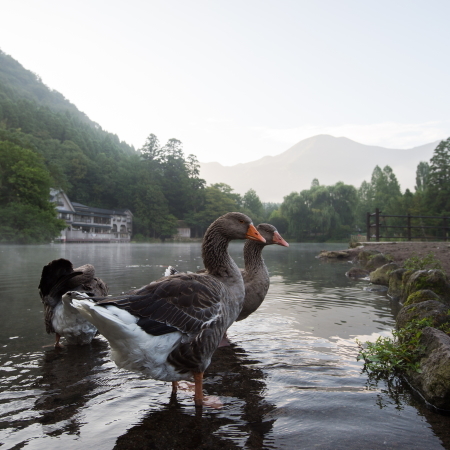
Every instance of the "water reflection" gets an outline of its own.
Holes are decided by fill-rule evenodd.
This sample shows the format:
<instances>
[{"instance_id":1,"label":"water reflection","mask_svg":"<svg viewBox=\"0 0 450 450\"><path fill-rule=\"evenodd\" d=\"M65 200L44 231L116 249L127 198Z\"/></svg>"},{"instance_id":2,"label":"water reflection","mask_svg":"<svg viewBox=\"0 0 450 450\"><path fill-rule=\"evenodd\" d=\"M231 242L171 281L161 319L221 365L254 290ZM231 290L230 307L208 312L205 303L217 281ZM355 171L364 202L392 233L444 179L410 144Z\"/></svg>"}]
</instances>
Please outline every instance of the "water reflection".
<instances>
[{"instance_id":1,"label":"water reflection","mask_svg":"<svg viewBox=\"0 0 450 450\"><path fill-rule=\"evenodd\" d=\"M214 355L212 362L205 374L204 388L208 395L218 395L224 405L216 410L206 407L199 413L190 405L184 406L176 398L166 403L156 411L151 411L145 414L140 423L132 427L122 436L117 439L114 449L145 448L163 449L174 448L224 448L235 449L244 447L255 449L270 448L270 433L275 419L265 418L276 407L265 400L264 393L266 388L264 372L254 365L260 361L251 360L244 349L234 346L219 348Z\"/></svg>"},{"instance_id":2,"label":"water reflection","mask_svg":"<svg viewBox=\"0 0 450 450\"><path fill-rule=\"evenodd\" d=\"M366 374L361 373L362 363L356 361L356 337L363 341L390 335L397 306L383 295L362 290L367 283L346 278L349 262L329 264L314 258L325 245L293 245L281 251L273 246L266 247L263 254L271 276L271 287L264 303L255 314L231 327L228 333L235 346L218 350L205 377L205 390L208 395L218 396L224 405L220 409L204 408L201 418L196 415L190 392L180 391L175 402L170 401L171 385L117 369L109 359L107 343L97 337L89 347L65 348L60 354L45 346L53 342L44 329L42 306L37 290L42 266L59 257L70 259L76 267L89 262L95 266L97 274L108 283L112 294L143 285L160 277L168 263L182 270L195 270L201 266L200 245L196 244L101 245L17 246L0 247L0 258L5 261L0 278L2 321L0 336L0 440L3 448L52 449L111 448L287 448L354 449L367 448L450 449L450 418L434 414L402 384L368 383ZM230 253L242 268L242 242L230 245Z\"/></svg>"},{"instance_id":3,"label":"water reflection","mask_svg":"<svg viewBox=\"0 0 450 450\"><path fill-rule=\"evenodd\" d=\"M397 376L393 376L387 379L377 377L363 369L363 373L367 376L367 389L372 391L377 392L375 404L381 409L386 409L394 406L398 411L402 411L410 405L414 406L417 410L418 416L423 417L431 427L434 433L440 440L445 449L450 449L450 418L447 414L443 416L432 407L426 404L420 394L410 387L406 380Z\"/></svg>"},{"instance_id":4,"label":"water reflection","mask_svg":"<svg viewBox=\"0 0 450 450\"><path fill-rule=\"evenodd\" d=\"M44 433L54 436L64 433L75 434L79 428L76 416L80 409L85 406L93 392L98 388L99 379L94 376L100 371L103 364L108 361L109 348L107 342L95 337L91 345L79 346L72 346L61 349L54 349L46 351L42 359L41 372L42 376L36 383L35 387L42 392L36 400L34 409L39 412L38 421L44 426ZM59 424L58 429L49 425L66 423L62 428Z\"/></svg>"}]
</instances>

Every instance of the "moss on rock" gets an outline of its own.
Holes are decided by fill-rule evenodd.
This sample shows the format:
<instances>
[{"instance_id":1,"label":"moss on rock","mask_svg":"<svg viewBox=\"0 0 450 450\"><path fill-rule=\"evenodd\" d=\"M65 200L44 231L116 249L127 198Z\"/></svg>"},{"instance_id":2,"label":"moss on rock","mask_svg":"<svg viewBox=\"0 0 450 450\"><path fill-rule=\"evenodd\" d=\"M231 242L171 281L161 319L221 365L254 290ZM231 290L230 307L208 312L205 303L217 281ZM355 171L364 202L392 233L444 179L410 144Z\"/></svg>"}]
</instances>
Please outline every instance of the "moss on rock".
<instances>
[{"instance_id":1,"label":"moss on rock","mask_svg":"<svg viewBox=\"0 0 450 450\"><path fill-rule=\"evenodd\" d=\"M380 254L382 253L377 250L375 250L371 249L373 250L363 250L359 252L356 258L356 259L360 264L364 266L366 263L376 255Z\"/></svg>"},{"instance_id":2,"label":"moss on rock","mask_svg":"<svg viewBox=\"0 0 450 450\"><path fill-rule=\"evenodd\" d=\"M441 301L441 298L435 293L432 290L428 289L423 289L425 290L420 290L413 293L409 295L407 299L404 303L404 307L415 303L419 303L430 300Z\"/></svg>"},{"instance_id":3,"label":"moss on rock","mask_svg":"<svg viewBox=\"0 0 450 450\"><path fill-rule=\"evenodd\" d=\"M389 279L390 273L399 268L397 264L393 263L388 263L378 268L370 273L370 282L374 284L384 285L385 286L389 286Z\"/></svg>"},{"instance_id":4,"label":"moss on rock","mask_svg":"<svg viewBox=\"0 0 450 450\"><path fill-rule=\"evenodd\" d=\"M389 285L388 283L389 288L387 294L391 298L394 300L400 300L402 295L403 287L403 275L406 271L406 269L400 268L396 269L389 273Z\"/></svg>"},{"instance_id":5,"label":"moss on rock","mask_svg":"<svg viewBox=\"0 0 450 450\"><path fill-rule=\"evenodd\" d=\"M391 262L385 255L381 254L376 254L378 255L375 255L367 261L364 265L365 270L373 271L380 267L387 264Z\"/></svg>"},{"instance_id":6,"label":"moss on rock","mask_svg":"<svg viewBox=\"0 0 450 450\"><path fill-rule=\"evenodd\" d=\"M405 283L405 274L403 277L404 290L403 295L403 300L406 300L409 296L415 292L423 290L430 290L439 296L444 303L450 304L450 281L446 274L439 270L420 270L412 273Z\"/></svg>"},{"instance_id":7,"label":"moss on rock","mask_svg":"<svg viewBox=\"0 0 450 450\"><path fill-rule=\"evenodd\" d=\"M436 300L427 300L420 303L416 303L404 306L400 310L396 318L396 323L397 329L405 327L406 324L414 320L421 320L427 318L432 321L432 326L437 327L446 323L450 323L449 307L441 302Z\"/></svg>"},{"instance_id":8,"label":"moss on rock","mask_svg":"<svg viewBox=\"0 0 450 450\"><path fill-rule=\"evenodd\" d=\"M435 407L445 410L450 410L450 337L441 331L431 327L427 327L423 329L420 339L420 343L424 346L423 356L420 361L420 372L412 371L408 372L408 378L412 385L421 392L425 399Z\"/></svg>"}]
</instances>

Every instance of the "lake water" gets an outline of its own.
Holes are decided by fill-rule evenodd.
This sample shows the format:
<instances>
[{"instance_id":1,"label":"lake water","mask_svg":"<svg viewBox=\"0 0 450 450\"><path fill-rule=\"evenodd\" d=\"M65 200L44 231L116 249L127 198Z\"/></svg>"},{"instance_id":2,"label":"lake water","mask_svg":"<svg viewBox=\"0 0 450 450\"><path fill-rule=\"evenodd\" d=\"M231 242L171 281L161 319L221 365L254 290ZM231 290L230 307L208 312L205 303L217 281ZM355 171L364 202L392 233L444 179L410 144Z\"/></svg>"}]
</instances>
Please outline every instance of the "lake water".
<instances>
[{"instance_id":1,"label":"lake water","mask_svg":"<svg viewBox=\"0 0 450 450\"><path fill-rule=\"evenodd\" d=\"M42 305L37 289L43 265L61 256L71 260L75 267L89 262L95 265L97 274L108 283L112 295L140 286L160 277L168 264L176 265L181 270L195 270L202 266L199 243L171 244L76 244L37 246L0 246L1 325L0 330L0 445L6 449L240 449L450 449L450 418L433 413L400 382L391 385L381 382L376 385L362 372L363 364L356 361L357 351L356 338L363 341L389 335L394 323L395 306L385 296L363 290L368 282L348 280L344 275L350 264L323 262L315 258L322 248L337 249L343 245L315 244L294 244L287 248L268 246L263 254L271 275L271 287L264 303L255 314L231 327L228 333L233 346L218 349L206 374L204 388L207 396L218 396L218 408L204 407L202 415L196 413L190 390L180 390L176 401L170 401L171 383L150 380L133 373L118 370L108 357L108 343L102 338L96 338L90 346L67 347L60 351L53 350L54 336L45 334ZM232 243L229 252L242 268L242 243Z\"/></svg>"}]
</instances>

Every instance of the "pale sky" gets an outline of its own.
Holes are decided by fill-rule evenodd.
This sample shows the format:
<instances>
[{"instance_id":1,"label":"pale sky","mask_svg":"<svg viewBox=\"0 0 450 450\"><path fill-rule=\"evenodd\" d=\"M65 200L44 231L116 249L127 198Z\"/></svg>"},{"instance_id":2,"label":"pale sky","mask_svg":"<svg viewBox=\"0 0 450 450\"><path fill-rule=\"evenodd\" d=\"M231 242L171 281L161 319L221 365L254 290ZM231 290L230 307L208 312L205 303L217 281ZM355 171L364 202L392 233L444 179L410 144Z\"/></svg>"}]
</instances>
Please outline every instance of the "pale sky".
<instances>
[{"instance_id":1,"label":"pale sky","mask_svg":"<svg viewBox=\"0 0 450 450\"><path fill-rule=\"evenodd\" d=\"M186 154L194 153L201 162L217 161L227 165L255 160L267 155L276 155L303 139L319 134L344 136L362 143L393 148L408 148L450 137L450 26L450 0L386 0L372 1L350 0L116 0L0 0L0 48L41 77L46 85L60 92L93 120L128 143L140 149L150 133L156 134L162 143L173 137L182 140Z\"/></svg>"}]
</instances>

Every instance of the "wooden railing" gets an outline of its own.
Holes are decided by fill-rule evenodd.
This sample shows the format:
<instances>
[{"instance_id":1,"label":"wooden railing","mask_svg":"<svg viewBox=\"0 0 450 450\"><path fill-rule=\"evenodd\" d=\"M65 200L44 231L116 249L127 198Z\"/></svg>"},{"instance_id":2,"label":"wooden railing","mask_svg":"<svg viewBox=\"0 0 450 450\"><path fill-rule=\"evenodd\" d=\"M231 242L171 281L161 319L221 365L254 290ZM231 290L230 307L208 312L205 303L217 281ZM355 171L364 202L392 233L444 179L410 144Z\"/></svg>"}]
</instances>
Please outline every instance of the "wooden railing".
<instances>
[{"instance_id":1,"label":"wooden railing","mask_svg":"<svg viewBox=\"0 0 450 450\"><path fill-rule=\"evenodd\" d=\"M378 243L382 239L406 239L410 241L414 239L429 240L427 239L448 241L449 223L450 217L446 216L425 216L399 215L388 215L384 214L377 208L375 213L367 213L366 219L367 231L367 242L374 238ZM388 225L386 218L404 219L407 225ZM388 229L404 230L400 233L395 233L392 236L388 235ZM423 223L424 219L428 222L441 222L437 225L428 225ZM417 218L422 222L418 225L412 224ZM436 230L438 231L430 235L427 231ZM421 231L420 235L414 231ZM374 217L374 223L371 222ZM396 220L397 223L402 220Z\"/></svg>"}]
</instances>

